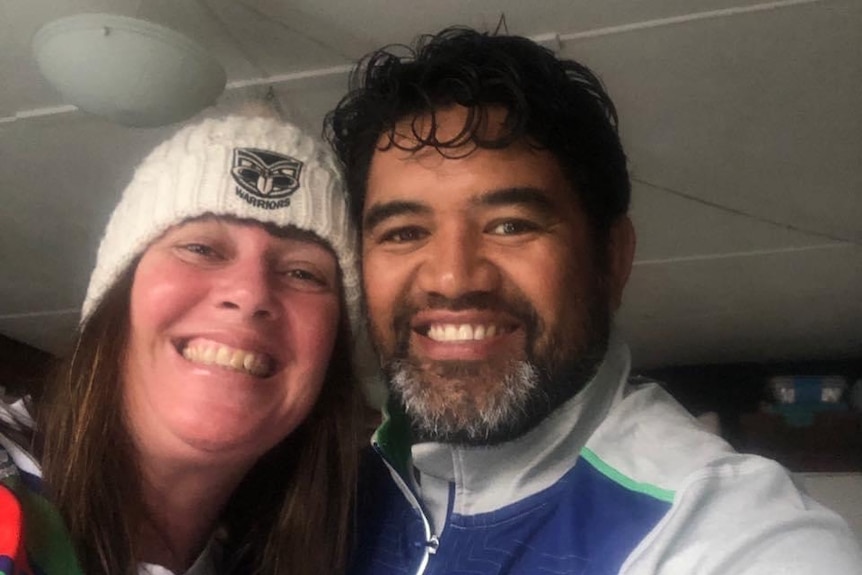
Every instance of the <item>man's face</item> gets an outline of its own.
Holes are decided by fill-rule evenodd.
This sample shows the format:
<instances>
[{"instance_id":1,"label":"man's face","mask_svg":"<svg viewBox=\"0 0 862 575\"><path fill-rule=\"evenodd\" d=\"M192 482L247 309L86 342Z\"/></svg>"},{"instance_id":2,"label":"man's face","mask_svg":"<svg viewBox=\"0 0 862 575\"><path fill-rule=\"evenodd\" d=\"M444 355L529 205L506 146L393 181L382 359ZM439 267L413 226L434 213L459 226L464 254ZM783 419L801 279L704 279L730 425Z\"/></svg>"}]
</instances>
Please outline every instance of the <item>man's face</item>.
<instances>
[{"instance_id":1,"label":"man's face","mask_svg":"<svg viewBox=\"0 0 862 575\"><path fill-rule=\"evenodd\" d=\"M479 445L499 442L523 434L589 380L606 348L612 302L618 301L617 283L598 262L588 220L558 162L550 153L518 142L502 150L479 149L443 155L431 147L411 152L395 146L375 152L370 167L363 216L363 280L372 338L393 393L402 402L420 438ZM461 130L465 109L453 108L437 114L440 141ZM491 113L488 130L498 129L502 113ZM399 143L410 148L410 136ZM410 126L399 132L410 134Z\"/></svg>"}]
</instances>

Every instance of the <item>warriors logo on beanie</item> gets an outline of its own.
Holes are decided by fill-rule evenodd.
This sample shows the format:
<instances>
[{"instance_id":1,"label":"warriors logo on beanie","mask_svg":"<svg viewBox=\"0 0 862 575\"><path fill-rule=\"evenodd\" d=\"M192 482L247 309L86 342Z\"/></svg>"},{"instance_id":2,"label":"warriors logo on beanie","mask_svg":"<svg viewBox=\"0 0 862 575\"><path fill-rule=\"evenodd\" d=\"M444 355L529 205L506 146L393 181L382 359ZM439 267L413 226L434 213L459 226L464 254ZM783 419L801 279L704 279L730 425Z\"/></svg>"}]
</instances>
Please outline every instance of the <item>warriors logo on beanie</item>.
<instances>
[{"instance_id":1,"label":"warriors logo on beanie","mask_svg":"<svg viewBox=\"0 0 862 575\"><path fill-rule=\"evenodd\" d=\"M182 128L172 137L155 148L138 166L110 219L101 242L83 306L81 322L85 322L104 295L133 261L156 239L173 226L190 219L206 215L228 216L310 231L329 244L337 256L342 275L344 293L351 325L355 331L359 325L359 283L356 233L348 214L347 199L338 167L328 147L292 125L273 118L231 116L220 119L209 119Z\"/></svg>"},{"instance_id":2,"label":"warriors logo on beanie","mask_svg":"<svg viewBox=\"0 0 862 575\"><path fill-rule=\"evenodd\" d=\"M299 186L299 180L303 163L291 157L262 150L250 149L234 149L232 174L239 187L236 192L241 197L253 205L270 209L276 209L289 206L289 197Z\"/></svg>"}]
</instances>

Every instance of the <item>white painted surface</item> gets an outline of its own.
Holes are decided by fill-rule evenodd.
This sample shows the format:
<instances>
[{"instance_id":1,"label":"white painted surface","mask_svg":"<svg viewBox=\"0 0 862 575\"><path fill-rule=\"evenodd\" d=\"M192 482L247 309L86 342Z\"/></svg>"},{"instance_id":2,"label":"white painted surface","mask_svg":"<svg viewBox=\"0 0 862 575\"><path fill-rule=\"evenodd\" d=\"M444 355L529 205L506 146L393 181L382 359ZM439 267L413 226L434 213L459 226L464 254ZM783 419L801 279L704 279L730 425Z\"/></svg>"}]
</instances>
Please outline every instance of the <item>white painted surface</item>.
<instances>
[{"instance_id":1,"label":"white painted surface","mask_svg":"<svg viewBox=\"0 0 862 575\"><path fill-rule=\"evenodd\" d=\"M855 532L862 544L862 473L798 473L797 476L806 490L814 499L840 514L848 523Z\"/></svg>"}]
</instances>

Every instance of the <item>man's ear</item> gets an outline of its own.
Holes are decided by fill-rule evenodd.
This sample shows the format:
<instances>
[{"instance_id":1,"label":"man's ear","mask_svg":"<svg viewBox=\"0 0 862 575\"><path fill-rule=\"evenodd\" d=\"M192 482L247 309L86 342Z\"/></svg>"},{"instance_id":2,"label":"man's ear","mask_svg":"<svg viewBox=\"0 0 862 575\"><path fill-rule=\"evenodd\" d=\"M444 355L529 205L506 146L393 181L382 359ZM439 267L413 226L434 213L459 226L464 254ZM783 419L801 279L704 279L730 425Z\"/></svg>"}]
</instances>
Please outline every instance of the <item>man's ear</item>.
<instances>
[{"instance_id":1,"label":"man's ear","mask_svg":"<svg viewBox=\"0 0 862 575\"><path fill-rule=\"evenodd\" d=\"M609 233L608 252L608 275L609 303L614 311L618 309L622 302L622 295L630 274L636 247L636 236L632 222L627 215L623 215L613 223Z\"/></svg>"}]
</instances>

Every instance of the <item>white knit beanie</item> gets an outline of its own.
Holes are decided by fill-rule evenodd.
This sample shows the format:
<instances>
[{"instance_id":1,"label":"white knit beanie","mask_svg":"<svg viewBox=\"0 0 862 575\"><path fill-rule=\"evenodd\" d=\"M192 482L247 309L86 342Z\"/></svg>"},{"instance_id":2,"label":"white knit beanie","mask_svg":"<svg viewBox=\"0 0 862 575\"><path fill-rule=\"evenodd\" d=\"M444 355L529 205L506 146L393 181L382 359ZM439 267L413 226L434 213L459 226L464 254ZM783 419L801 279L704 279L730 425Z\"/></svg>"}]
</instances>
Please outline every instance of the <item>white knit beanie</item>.
<instances>
[{"instance_id":1,"label":"white knit beanie","mask_svg":"<svg viewBox=\"0 0 862 575\"><path fill-rule=\"evenodd\" d=\"M296 127L273 118L230 116L222 119L210 119L182 128L172 137L155 148L138 167L110 219L101 242L82 310L81 324L85 322L104 296L134 259L145 251L149 244L174 225L206 214L225 215L311 231L328 243L336 254L342 273L344 295L352 328L359 327L360 301L356 234L350 220L342 178L329 148Z\"/></svg>"}]
</instances>

